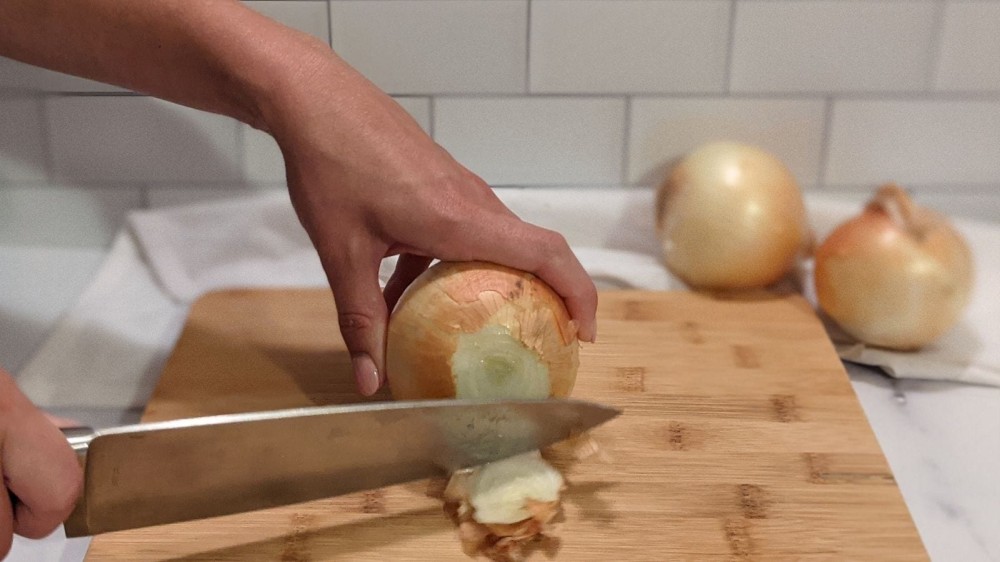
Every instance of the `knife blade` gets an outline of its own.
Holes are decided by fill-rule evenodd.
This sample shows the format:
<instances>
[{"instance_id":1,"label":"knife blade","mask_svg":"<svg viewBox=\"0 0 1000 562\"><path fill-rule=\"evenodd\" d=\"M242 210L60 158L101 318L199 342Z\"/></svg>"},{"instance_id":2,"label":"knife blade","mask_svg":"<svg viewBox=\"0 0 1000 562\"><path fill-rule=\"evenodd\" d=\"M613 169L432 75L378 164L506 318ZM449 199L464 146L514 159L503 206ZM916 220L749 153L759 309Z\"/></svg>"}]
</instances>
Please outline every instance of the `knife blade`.
<instances>
[{"instance_id":1,"label":"knife blade","mask_svg":"<svg viewBox=\"0 0 1000 562\"><path fill-rule=\"evenodd\" d=\"M64 529L69 538L244 512L324 498L440 475L548 446L610 420L621 412L601 404L565 399L491 401L445 400L314 407L202 417L113 428L68 438L84 464L84 490Z\"/></svg>"}]
</instances>

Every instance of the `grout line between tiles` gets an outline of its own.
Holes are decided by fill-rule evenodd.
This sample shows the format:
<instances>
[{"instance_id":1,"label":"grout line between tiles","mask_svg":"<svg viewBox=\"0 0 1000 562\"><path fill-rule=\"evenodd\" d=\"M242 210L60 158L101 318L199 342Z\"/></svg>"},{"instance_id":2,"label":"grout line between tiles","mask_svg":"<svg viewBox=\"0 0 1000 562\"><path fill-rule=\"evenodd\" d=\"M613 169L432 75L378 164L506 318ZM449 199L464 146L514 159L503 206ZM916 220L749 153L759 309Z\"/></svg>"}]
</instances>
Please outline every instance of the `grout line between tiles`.
<instances>
[{"instance_id":1,"label":"grout line between tiles","mask_svg":"<svg viewBox=\"0 0 1000 562\"><path fill-rule=\"evenodd\" d=\"M730 0L728 37L727 50L725 58L723 90L729 95L732 90L732 66L735 46L735 32L738 0Z\"/></svg>"},{"instance_id":2,"label":"grout line between tiles","mask_svg":"<svg viewBox=\"0 0 1000 562\"><path fill-rule=\"evenodd\" d=\"M629 169L631 145L630 141L632 125L632 96L626 96L624 100L624 111L623 134L622 152L621 173L621 181L622 185L630 185L629 176Z\"/></svg>"},{"instance_id":3,"label":"grout line between tiles","mask_svg":"<svg viewBox=\"0 0 1000 562\"><path fill-rule=\"evenodd\" d=\"M436 99L433 95L428 98L428 136L436 140L435 134L436 128Z\"/></svg>"},{"instance_id":4,"label":"grout line between tiles","mask_svg":"<svg viewBox=\"0 0 1000 562\"><path fill-rule=\"evenodd\" d=\"M247 171L249 167L247 146L247 131L246 127L250 127L235 119L235 135L234 142L237 158L236 157L238 167L237 172L239 182L246 183L248 179L247 175Z\"/></svg>"},{"instance_id":5,"label":"grout line between tiles","mask_svg":"<svg viewBox=\"0 0 1000 562\"><path fill-rule=\"evenodd\" d=\"M333 45L333 28L332 5L332 0L326 0L325 3L326 12L327 30L327 43L332 51Z\"/></svg>"},{"instance_id":6,"label":"grout line between tiles","mask_svg":"<svg viewBox=\"0 0 1000 562\"><path fill-rule=\"evenodd\" d=\"M821 140L818 163L817 176L814 180L814 184L820 189L826 189L825 181L827 176L826 169L828 163L831 144L833 116L833 111L835 100L831 97L827 97L825 101Z\"/></svg>"},{"instance_id":7,"label":"grout line between tiles","mask_svg":"<svg viewBox=\"0 0 1000 562\"><path fill-rule=\"evenodd\" d=\"M484 99L495 98L617 98L626 95L637 98L686 99L726 99L743 100L766 99L817 99L829 97L844 100L924 101L930 102L941 101L973 102L977 101L1000 102L1000 90L976 89L972 90L952 90L930 91L921 90L873 91L845 90L789 91L679 91L667 92L645 91L619 92L612 91L602 92L460 92L438 91L394 91L386 93L392 96ZM66 92L33 92L37 95L56 97L92 98L109 97L155 97L133 92ZM22 97L24 93L8 96L0 89L0 98L11 97Z\"/></svg>"},{"instance_id":8,"label":"grout line between tiles","mask_svg":"<svg viewBox=\"0 0 1000 562\"><path fill-rule=\"evenodd\" d=\"M944 0L937 0L934 10L934 20L932 24L932 31L929 43L927 47L929 50L927 62L927 67L925 71L925 90L932 93L935 89L935 83L940 69L941 53L943 42L943 36L945 24L945 18L946 4Z\"/></svg>"},{"instance_id":9,"label":"grout line between tiles","mask_svg":"<svg viewBox=\"0 0 1000 562\"><path fill-rule=\"evenodd\" d=\"M59 97L152 97L144 94L126 90L118 91L77 91L68 90L64 91L57 91L47 92L48 95Z\"/></svg>"},{"instance_id":10,"label":"grout line between tiles","mask_svg":"<svg viewBox=\"0 0 1000 562\"><path fill-rule=\"evenodd\" d=\"M525 61L524 66L525 70L524 87L524 92L529 95L531 91L531 68L530 64L531 60L532 15L533 5L533 0L527 0L526 29L525 52Z\"/></svg>"},{"instance_id":11,"label":"grout line between tiles","mask_svg":"<svg viewBox=\"0 0 1000 562\"><path fill-rule=\"evenodd\" d=\"M979 101L1000 102L1000 90L992 91L981 90L969 91L832 91L773 91L735 92L729 93L717 91L673 92L645 92L641 91L629 92L533 92L529 94L506 92L414 92L394 91L389 95L407 97L432 97L456 99L523 99L527 98L548 99L569 98L592 99L596 98L617 99L627 95L635 98L737 100L761 100L774 99L797 100L813 100L831 97L842 100L903 101L915 101L934 102L941 101L974 102Z\"/></svg>"},{"instance_id":12,"label":"grout line between tiles","mask_svg":"<svg viewBox=\"0 0 1000 562\"><path fill-rule=\"evenodd\" d=\"M53 130L51 125L52 121L49 117L49 109L48 96L37 96L38 109L38 115L41 122L40 124L43 150L43 165L45 169L45 177L47 182L53 182L56 176L55 163Z\"/></svg>"}]
</instances>

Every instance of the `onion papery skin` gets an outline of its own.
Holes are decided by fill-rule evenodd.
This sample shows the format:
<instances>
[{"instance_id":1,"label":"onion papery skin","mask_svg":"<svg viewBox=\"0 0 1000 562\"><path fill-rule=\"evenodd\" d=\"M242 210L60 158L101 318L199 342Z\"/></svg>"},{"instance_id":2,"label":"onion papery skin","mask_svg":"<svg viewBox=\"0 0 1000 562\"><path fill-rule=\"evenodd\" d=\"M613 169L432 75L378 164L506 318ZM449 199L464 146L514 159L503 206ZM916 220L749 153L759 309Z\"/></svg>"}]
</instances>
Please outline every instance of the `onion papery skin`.
<instances>
[{"instance_id":1,"label":"onion papery skin","mask_svg":"<svg viewBox=\"0 0 1000 562\"><path fill-rule=\"evenodd\" d=\"M764 289L784 278L793 268L812 240L801 192L793 175L778 158L754 146L731 142L716 142L704 145L690 152L671 168L667 178L657 189L656 224L664 261L670 271L693 289L720 290Z\"/></svg>"},{"instance_id":2,"label":"onion papery skin","mask_svg":"<svg viewBox=\"0 0 1000 562\"><path fill-rule=\"evenodd\" d=\"M457 398L540 398L569 396L575 382L579 359L576 325L571 319L561 298L545 283L530 273L486 262L439 262L418 277L403 294L389 321L386 355L387 375L392 396L398 400ZM498 371L497 381L487 380L491 371Z\"/></svg>"},{"instance_id":3,"label":"onion papery skin","mask_svg":"<svg viewBox=\"0 0 1000 562\"><path fill-rule=\"evenodd\" d=\"M961 234L950 225L946 218L928 209L917 206L902 189L892 183L881 188L861 214L838 226L816 250L814 277L819 307L849 335L866 344L896 350L917 350L935 341L957 323L970 298L974 274L973 256Z\"/></svg>"}]
</instances>

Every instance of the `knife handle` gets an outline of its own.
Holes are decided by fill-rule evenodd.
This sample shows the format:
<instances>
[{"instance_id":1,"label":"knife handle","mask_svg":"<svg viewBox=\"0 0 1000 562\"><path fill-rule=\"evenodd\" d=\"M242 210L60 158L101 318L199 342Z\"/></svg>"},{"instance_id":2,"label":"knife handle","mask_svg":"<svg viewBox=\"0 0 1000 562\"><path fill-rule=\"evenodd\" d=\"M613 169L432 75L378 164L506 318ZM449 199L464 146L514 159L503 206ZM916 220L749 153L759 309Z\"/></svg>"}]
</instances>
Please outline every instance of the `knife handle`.
<instances>
[{"instance_id":1,"label":"knife handle","mask_svg":"<svg viewBox=\"0 0 1000 562\"><path fill-rule=\"evenodd\" d=\"M94 428L80 426L78 427L59 428L76 454L82 466L85 461L88 448L90 443L95 436ZM16 507L20 501L14 493L8 491L10 498L10 502L13 507ZM74 518L71 515L70 519Z\"/></svg>"},{"instance_id":2,"label":"knife handle","mask_svg":"<svg viewBox=\"0 0 1000 562\"><path fill-rule=\"evenodd\" d=\"M63 434L76 454L81 467L85 469L89 445L96 436L94 428L83 426L74 427L60 428ZM87 535L87 495L85 490L78 499L73 511L64 523L65 531L69 537L77 537Z\"/></svg>"}]
</instances>

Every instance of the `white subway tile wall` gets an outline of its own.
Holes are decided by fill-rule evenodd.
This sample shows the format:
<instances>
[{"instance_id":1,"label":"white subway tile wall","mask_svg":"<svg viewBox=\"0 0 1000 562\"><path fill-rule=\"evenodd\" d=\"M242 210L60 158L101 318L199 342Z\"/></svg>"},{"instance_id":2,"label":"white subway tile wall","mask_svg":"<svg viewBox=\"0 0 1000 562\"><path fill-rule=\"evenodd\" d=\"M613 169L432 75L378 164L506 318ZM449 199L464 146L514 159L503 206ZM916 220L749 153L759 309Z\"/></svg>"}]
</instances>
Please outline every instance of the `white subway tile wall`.
<instances>
[{"instance_id":1,"label":"white subway tile wall","mask_svg":"<svg viewBox=\"0 0 1000 562\"><path fill-rule=\"evenodd\" d=\"M629 150L629 181L634 184L653 184L663 177L669 164L664 155L679 156L706 142L729 140L754 144L779 155L803 186L818 185L826 103L820 99L778 99L714 98L659 98L637 97L631 103Z\"/></svg>"},{"instance_id":2,"label":"white subway tile wall","mask_svg":"<svg viewBox=\"0 0 1000 562\"><path fill-rule=\"evenodd\" d=\"M454 93L523 93L525 88L528 0L410 0L340 1L334 0L329 4L333 49L377 85L391 94Z\"/></svg>"},{"instance_id":3,"label":"white subway tile wall","mask_svg":"<svg viewBox=\"0 0 1000 562\"><path fill-rule=\"evenodd\" d=\"M1000 90L1000 2L991 0L970 2L949 2L945 6L939 65L935 79L935 85L938 90L953 91Z\"/></svg>"},{"instance_id":4,"label":"white subway tile wall","mask_svg":"<svg viewBox=\"0 0 1000 562\"><path fill-rule=\"evenodd\" d=\"M146 194L147 203L149 208L159 208L216 202L278 191L286 193L284 186L280 186L264 184L240 183L229 185L195 186L185 185L167 185L149 188Z\"/></svg>"},{"instance_id":5,"label":"white subway tile wall","mask_svg":"<svg viewBox=\"0 0 1000 562\"><path fill-rule=\"evenodd\" d=\"M737 3L734 29L731 86L733 92L828 92L910 91L924 88L929 73L938 1L885 1L806 0L802 1L752 1Z\"/></svg>"},{"instance_id":6,"label":"white subway tile wall","mask_svg":"<svg viewBox=\"0 0 1000 562\"><path fill-rule=\"evenodd\" d=\"M28 245L85 246L104 246L110 243L119 224L129 210L139 207L142 203L139 192L135 190L124 190L111 187L92 187L49 185L22 186L14 183L0 190L0 242Z\"/></svg>"},{"instance_id":7,"label":"white subway tile wall","mask_svg":"<svg viewBox=\"0 0 1000 562\"><path fill-rule=\"evenodd\" d=\"M946 212L1000 221L1000 28L999 0L253 0L244 4L271 18L321 39L396 99L425 130L469 168L495 186L655 186L671 161L704 141L729 139L758 144L784 160L805 189L859 194L887 181L898 181ZM270 136L231 119L132 94L119 88L0 59L0 244L106 245L129 209L202 201L284 188L282 156Z\"/></svg>"},{"instance_id":8,"label":"white subway tile wall","mask_svg":"<svg viewBox=\"0 0 1000 562\"><path fill-rule=\"evenodd\" d=\"M21 91L36 92L55 92L64 93L68 92L93 93L125 92L126 90L122 88L53 71L34 66L0 56L0 96Z\"/></svg>"},{"instance_id":9,"label":"white subway tile wall","mask_svg":"<svg viewBox=\"0 0 1000 562\"><path fill-rule=\"evenodd\" d=\"M330 29L328 19L328 10L326 2L313 0L245 0L244 4L254 10L282 24L299 30L309 34L328 44L330 40Z\"/></svg>"},{"instance_id":10,"label":"white subway tile wall","mask_svg":"<svg viewBox=\"0 0 1000 562\"><path fill-rule=\"evenodd\" d=\"M46 169L46 158L42 108L41 100L27 97L5 99L0 98L0 185L27 180L45 180L47 176Z\"/></svg>"},{"instance_id":11,"label":"white subway tile wall","mask_svg":"<svg viewBox=\"0 0 1000 562\"><path fill-rule=\"evenodd\" d=\"M941 184L948 183L983 184L996 183L1000 175L1000 103L979 101L842 100L834 103L829 144L829 157L824 174L824 184L869 184L893 180L907 184Z\"/></svg>"},{"instance_id":12,"label":"white subway tile wall","mask_svg":"<svg viewBox=\"0 0 1000 562\"><path fill-rule=\"evenodd\" d=\"M238 123L231 119L151 98L134 96L124 97L103 96L99 97L55 97L48 99L47 112L53 176L63 181L156 183L161 182L233 182L241 179L238 143Z\"/></svg>"},{"instance_id":13,"label":"white subway tile wall","mask_svg":"<svg viewBox=\"0 0 1000 562\"><path fill-rule=\"evenodd\" d=\"M433 126L437 141L457 159L492 185L542 185L613 184L621 182L622 168L621 150L625 125L625 100L612 98L574 98L570 97L446 98L436 100Z\"/></svg>"},{"instance_id":14,"label":"white subway tile wall","mask_svg":"<svg viewBox=\"0 0 1000 562\"><path fill-rule=\"evenodd\" d=\"M709 92L723 92L725 87L727 46L730 23L730 3L726 0L693 0L662 2L642 0L622 0L615 2L600 0L551 0L533 2L531 10L530 92L534 93L553 92L570 93Z\"/></svg>"}]
</instances>

